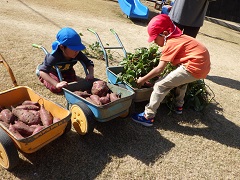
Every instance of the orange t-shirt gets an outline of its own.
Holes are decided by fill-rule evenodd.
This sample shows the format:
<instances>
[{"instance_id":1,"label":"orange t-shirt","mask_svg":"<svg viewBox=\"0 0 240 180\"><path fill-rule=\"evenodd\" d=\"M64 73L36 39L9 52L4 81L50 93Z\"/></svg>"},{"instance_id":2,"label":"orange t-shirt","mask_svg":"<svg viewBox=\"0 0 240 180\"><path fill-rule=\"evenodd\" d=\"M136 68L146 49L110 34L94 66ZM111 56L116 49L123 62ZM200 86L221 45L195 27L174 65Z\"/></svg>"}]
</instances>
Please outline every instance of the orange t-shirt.
<instances>
[{"instance_id":1,"label":"orange t-shirt","mask_svg":"<svg viewBox=\"0 0 240 180\"><path fill-rule=\"evenodd\" d=\"M194 38L191 37L186 35L180 35L182 36L168 39L166 45L162 51L162 54L160 60L170 62L175 66L180 64L184 65L187 70L188 71L196 78L206 78L206 77L210 70L210 56L208 51L206 47Z\"/></svg>"}]
</instances>

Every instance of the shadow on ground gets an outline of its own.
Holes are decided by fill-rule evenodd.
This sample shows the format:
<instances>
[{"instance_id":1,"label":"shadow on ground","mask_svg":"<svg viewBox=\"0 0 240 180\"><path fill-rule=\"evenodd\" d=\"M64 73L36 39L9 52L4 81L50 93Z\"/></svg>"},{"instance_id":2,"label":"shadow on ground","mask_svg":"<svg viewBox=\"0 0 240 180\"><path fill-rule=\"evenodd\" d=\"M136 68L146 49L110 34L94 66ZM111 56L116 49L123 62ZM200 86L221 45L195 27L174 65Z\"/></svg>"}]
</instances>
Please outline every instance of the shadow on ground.
<instances>
[{"instance_id":1,"label":"shadow on ground","mask_svg":"<svg viewBox=\"0 0 240 180\"><path fill-rule=\"evenodd\" d=\"M235 124L228 119L225 118L223 114L223 110L219 104L213 101L203 112L197 112L193 110L189 109L185 110L184 114L181 116L174 114L169 115L168 118L163 118L164 121L159 124L155 124L159 127L156 128L161 128L165 130L169 130L191 136L200 136L210 140L212 140L222 144L233 148L240 149L240 141L239 137L240 131L240 127ZM197 127L201 124L201 127Z\"/></svg>"},{"instance_id":2,"label":"shadow on ground","mask_svg":"<svg viewBox=\"0 0 240 180\"><path fill-rule=\"evenodd\" d=\"M199 32L199 34L200 34L207 37L220 40L226 42L232 43L235 44L240 44L232 41L229 41L225 39L215 36L213 36L203 33Z\"/></svg>"},{"instance_id":3,"label":"shadow on ground","mask_svg":"<svg viewBox=\"0 0 240 180\"><path fill-rule=\"evenodd\" d=\"M174 144L163 137L155 127L151 128L147 128L134 123L128 118L118 118L104 123L98 122L93 133L83 136L78 135L75 131L71 131L64 136L57 139L33 154L24 154L19 164L12 172L18 178L27 180L34 179L95 179L105 169L107 164L111 162L114 157L121 158L128 156L130 156L148 165L154 162L166 153L170 151Z\"/></svg>"},{"instance_id":4,"label":"shadow on ground","mask_svg":"<svg viewBox=\"0 0 240 180\"><path fill-rule=\"evenodd\" d=\"M159 129L167 131L172 131L192 136L200 136L218 142L227 146L240 149L240 141L239 137L240 131L239 127L224 117L221 107L215 103L211 103L204 112L197 112L187 108L182 116L171 113L169 115L169 110L163 103L159 109L153 127L145 127L131 121L129 117L123 119L119 118L103 123L97 122L94 132L84 136L78 135L75 131L71 131L67 134L57 139L33 154L25 154L16 168L11 172L18 178L27 180L36 179L95 179L105 168L107 164L111 162L114 157L121 158L130 156L148 165L153 163L171 150L176 145L169 140L165 138L159 133ZM136 112L142 112L147 102L142 103L135 103L135 108ZM199 124L204 124L205 127L198 127Z\"/></svg>"},{"instance_id":5,"label":"shadow on ground","mask_svg":"<svg viewBox=\"0 0 240 180\"><path fill-rule=\"evenodd\" d=\"M209 75L208 74L207 79L210 80L215 83L223 86L238 90L240 90L240 83L239 81L224 77L217 76L213 76Z\"/></svg>"}]
</instances>

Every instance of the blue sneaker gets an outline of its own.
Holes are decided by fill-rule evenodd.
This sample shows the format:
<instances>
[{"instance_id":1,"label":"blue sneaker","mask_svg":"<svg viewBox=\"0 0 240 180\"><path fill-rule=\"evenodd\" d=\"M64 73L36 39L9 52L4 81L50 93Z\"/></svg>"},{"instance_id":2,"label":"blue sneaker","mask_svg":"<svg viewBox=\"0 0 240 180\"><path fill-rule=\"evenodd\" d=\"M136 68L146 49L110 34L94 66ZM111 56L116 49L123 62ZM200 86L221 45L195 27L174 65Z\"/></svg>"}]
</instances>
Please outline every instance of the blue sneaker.
<instances>
[{"instance_id":1,"label":"blue sneaker","mask_svg":"<svg viewBox=\"0 0 240 180\"><path fill-rule=\"evenodd\" d=\"M151 119L146 119L144 116L144 112L140 113L136 113L132 115L132 120L145 126L149 126L148 127L153 125L154 119L153 118Z\"/></svg>"},{"instance_id":2,"label":"blue sneaker","mask_svg":"<svg viewBox=\"0 0 240 180\"><path fill-rule=\"evenodd\" d=\"M175 107L175 113L178 114L182 114L183 107Z\"/></svg>"}]
</instances>

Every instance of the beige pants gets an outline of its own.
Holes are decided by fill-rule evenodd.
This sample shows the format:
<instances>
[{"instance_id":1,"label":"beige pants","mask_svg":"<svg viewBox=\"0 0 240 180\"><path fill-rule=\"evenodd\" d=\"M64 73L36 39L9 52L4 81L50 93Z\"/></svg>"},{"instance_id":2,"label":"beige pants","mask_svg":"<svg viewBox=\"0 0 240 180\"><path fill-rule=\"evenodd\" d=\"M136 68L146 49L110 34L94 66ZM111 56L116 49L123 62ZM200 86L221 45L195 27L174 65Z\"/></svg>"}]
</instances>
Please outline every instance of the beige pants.
<instances>
[{"instance_id":1,"label":"beige pants","mask_svg":"<svg viewBox=\"0 0 240 180\"><path fill-rule=\"evenodd\" d=\"M187 89L187 84L189 83L197 80L198 79L194 77L187 71L186 71L185 67L181 65L176 69L170 73L165 77L158 80L156 82L153 88L153 91L151 95L149 103L145 106L145 114L146 118L154 118L158 108L165 97L169 92L172 89L176 87L176 104L174 104L178 107L182 107L184 103L184 99L185 93Z\"/></svg>"}]
</instances>

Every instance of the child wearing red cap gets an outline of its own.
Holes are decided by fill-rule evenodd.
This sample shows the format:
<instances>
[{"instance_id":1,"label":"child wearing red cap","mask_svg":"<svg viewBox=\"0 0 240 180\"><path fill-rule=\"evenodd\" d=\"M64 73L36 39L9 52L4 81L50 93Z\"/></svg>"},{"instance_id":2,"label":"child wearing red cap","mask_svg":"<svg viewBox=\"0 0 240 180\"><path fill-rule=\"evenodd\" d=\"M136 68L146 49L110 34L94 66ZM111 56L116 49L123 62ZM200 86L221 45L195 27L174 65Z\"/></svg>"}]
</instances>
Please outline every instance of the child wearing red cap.
<instances>
[{"instance_id":1,"label":"child wearing red cap","mask_svg":"<svg viewBox=\"0 0 240 180\"><path fill-rule=\"evenodd\" d=\"M159 75L163 71L169 61L173 65L178 67L166 76L156 81L150 99L149 103L145 107L145 111L141 113L136 113L132 115L132 119L136 122L141 124L145 126L152 126L158 108L163 100L170 90L176 87L176 113L181 115L182 111L182 107L184 103L184 98L188 83L201 79L206 78L206 77L210 70L210 56L208 51L206 47L198 41L190 36L184 35L180 29L174 25L169 16L164 14L160 14L151 19L148 25L149 42L154 41L158 46L163 47L162 54L158 66L151 70L148 74L143 77L140 77L137 81L138 85L143 85L147 81Z\"/></svg>"},{"instance_id":2,"label":"child wearing red cap","mask_svg":"<svg viewBox=\"0 0 240 180\"><path fill-rule=\"evenodd\" d=\"M60 30L57 34L56 38L57 40L52 43L52 52L47 54L43 63L38 66L36 73L38 75L39 79L48 89L54 93L58 93L62 91L62 88L67 86L69 82L76 81L76 75L75 71L73 67L77 62L72 60L77 60L84 64L87 68L88 72L85 79L90 80L94 79L94 66L93 62L86 57L81 51L85 49L85 47L82 43L79 35L73 28L65 27ZM61 65L57 65L61 73L63 79L61 82L58 76L57 72L54 66L60 63L62 63Z\"/></svg>"}]
</instances>

